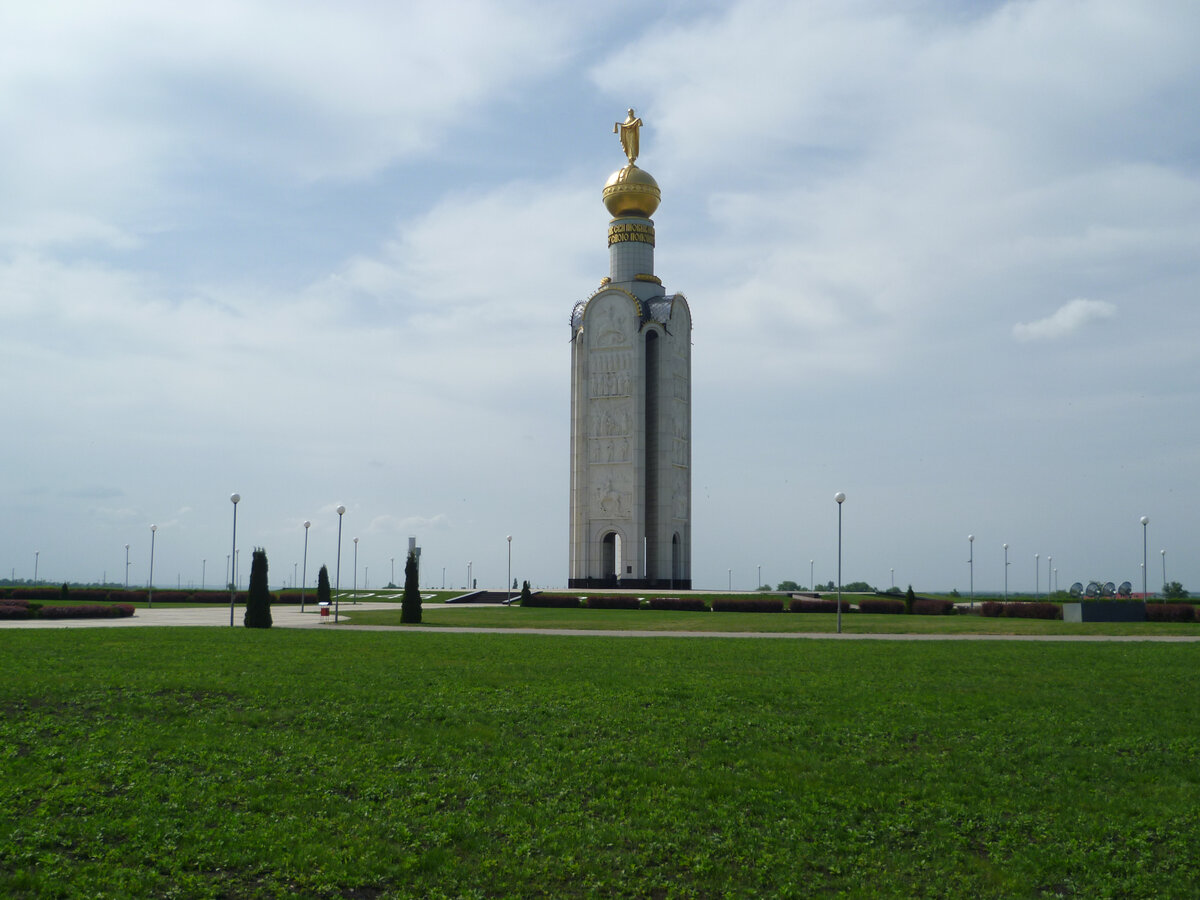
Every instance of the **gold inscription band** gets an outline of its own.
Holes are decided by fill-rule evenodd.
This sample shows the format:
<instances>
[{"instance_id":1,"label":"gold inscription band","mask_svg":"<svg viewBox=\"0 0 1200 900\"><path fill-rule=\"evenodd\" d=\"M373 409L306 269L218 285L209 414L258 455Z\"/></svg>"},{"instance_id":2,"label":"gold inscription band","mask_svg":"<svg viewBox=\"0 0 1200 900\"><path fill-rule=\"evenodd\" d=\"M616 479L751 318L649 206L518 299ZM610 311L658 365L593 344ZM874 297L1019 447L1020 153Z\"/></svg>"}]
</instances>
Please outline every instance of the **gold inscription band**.
<instances>
[{"instance_id":1,"label":"gold inscription band","mask_svg":"<svg viewBox=\"0 0 1200 900\"><path fill-rule=\"evenodd\" d=\"M608 235L608 242L610 246L615 243L626 242L640 242L647 243L653 246L655 242L655 235L653 226L636 223L623 223L609 226Z\"/></svg>"}]
</instances>

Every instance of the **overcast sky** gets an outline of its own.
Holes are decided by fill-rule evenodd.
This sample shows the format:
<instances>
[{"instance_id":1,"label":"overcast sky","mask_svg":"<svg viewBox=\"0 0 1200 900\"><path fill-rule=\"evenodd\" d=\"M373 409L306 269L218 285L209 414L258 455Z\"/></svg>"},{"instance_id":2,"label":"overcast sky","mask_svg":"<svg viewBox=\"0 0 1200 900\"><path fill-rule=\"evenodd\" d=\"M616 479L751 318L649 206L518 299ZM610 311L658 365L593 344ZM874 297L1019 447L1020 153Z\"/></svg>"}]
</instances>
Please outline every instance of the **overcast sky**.
<instances>
[{"instance_id":1,"label":"overcast sky","mask_svg":"<svg viewBox=\"0 0 1200 900\"><path fill-rule=\"evenodd\" d=\"M751 589L761 581L836 579L838 490L845 491L843 581L968 591L968 534L973 534L976 589L1001 590L1008 542L1010 591L1045 588L1049 556L1060 581L1140 580L1145 514L1151 588L1166 578L1200 589L1200 5L1190 0L608 2L604 4L429 2L60 2L0 5L0 569L49 581L123 579L128 542L130 584L146 584L155 523L155 585L220 584L232 542L232 491L239 491L238 547L266 547L274 585L292 581L309 518L308 578L337 559L338 503L344 503L341 579L363 583L386 584L413 534L423 548L422 585L464 585L469 560L482 587L503 586L511 533L513 577L563 587L568 576L569 312L609 272L602 184L625 161L611 125L632 105L644 121L639 162L662 186L655 266L668 291L686 293L693 313L693 570L695 586Z\"/></svg>"}]
</instances>

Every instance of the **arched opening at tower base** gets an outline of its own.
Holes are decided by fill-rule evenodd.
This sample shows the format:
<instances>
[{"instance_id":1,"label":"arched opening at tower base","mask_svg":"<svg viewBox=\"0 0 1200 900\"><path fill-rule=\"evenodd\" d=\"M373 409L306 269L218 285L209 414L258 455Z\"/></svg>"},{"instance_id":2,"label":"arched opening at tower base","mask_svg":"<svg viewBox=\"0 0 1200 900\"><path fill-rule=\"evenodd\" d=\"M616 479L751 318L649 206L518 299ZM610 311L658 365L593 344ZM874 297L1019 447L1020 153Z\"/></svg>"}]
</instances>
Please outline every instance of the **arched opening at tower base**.
<instances>
[{"instance_id":1,"label":"arched opening at tower base","mask_svg":"<svg viewBox=\"0 0 1200 900\"><path fill-rule=\"evenodd\" d=\"M618 576L622 559L620 535L614 532L608 532L602 540L601 553L601 572L604 583L616 586L618 582Z\"/></svg>"}]
</instances>

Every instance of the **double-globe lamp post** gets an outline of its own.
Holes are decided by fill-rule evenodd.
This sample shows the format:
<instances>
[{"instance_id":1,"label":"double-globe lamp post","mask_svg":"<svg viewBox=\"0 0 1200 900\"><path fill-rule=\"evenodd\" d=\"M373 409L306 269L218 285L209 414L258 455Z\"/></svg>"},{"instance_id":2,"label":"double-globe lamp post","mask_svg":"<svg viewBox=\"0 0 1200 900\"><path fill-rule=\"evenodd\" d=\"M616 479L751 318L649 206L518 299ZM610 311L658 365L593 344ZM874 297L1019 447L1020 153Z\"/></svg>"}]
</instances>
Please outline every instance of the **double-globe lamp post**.
<instances>
[{"instance_id":1,"label":"double-globe lamp post","mask_svg":"<svg viewBox=\"0 0 1200 900\"><path fill-rule=\"evenodd\" d=\"M846 498L845 493L840 491L835 494L835 500L838 505L838 562L837 567L838 589L837 624L837 633L842 633L842 506Z\"/></svg>"},{"instance_id":2,"label":"double-globe lamp post","mask_svg":"<svg viewBox=\"0 0 1200 900\"><path fill-rule=\"evenodd\" d=\"M232 577L230 579L230 627L234 627L235 590L236 580L236 562L237 556L236 533L237 506L241 498L240 494L235 492L230 497L233 508L233 512L231 565L230 573Z\"/></svg>"}]
</instances>

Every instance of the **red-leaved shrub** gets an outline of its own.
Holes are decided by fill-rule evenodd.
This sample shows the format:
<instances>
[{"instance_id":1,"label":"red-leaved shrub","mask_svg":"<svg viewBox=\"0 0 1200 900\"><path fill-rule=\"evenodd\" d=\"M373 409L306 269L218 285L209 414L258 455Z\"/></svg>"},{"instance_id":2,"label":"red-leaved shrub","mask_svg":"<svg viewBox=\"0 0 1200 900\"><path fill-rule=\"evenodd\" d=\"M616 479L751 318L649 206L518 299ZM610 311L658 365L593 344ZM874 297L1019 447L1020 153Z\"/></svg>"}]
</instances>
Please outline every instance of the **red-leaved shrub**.
<instances>
[{"instance_id":1,"label":"red-leaved shrub","mask_svg":"<svg viewBox=\"0 0 1200 900\"><path fill-rule=\"evenodd\" d=\"M912 612L918 615L953 615L957 612L954 601L946 599L920 598L914 598Z\"/></svg>"},{"instance_id":2,"label":"red-leaved shrub","mask_svg":"<svg viewBox=\"0 0 1200 900\"><path fill-rule=\"evenodd\" d=\"M535 593L522 600L521 606L531 608L548 608L575 609L579 608L580 602L578 596L548 593Z\"/></svg>"},{"instance_id":3,"label":"red-leaved shrub","mask_svg":"<svg viewBox=\"0 0 1200 900\"><path fill-rule=\"evenodd\" d=\"M589 596L585 602L588 609L640 609L640 600L636 596L622 595L614 596Z\"/></svg>"},{"instance_id":4,"label":"red-leaved shrub","mask_svg":"<svg viewBox=\"0 0 1200 900\"><path fill-rule=\"evenodd\" d=\"M980 604L981 614L986 617L1062 619L1062 608L1060 604L1040 602L1012 602L1006 603L995 601L986 601Z\"/></svg>"},{"instance_id":5,"label":"red-leaved shrub","mask_svg":"<svg viewBox=\"0 0 1200 900\"><path fill-rule=\"evenodd\" d=\"M795 597L789 603L789 611L801 613L837 613L837 600L803 598ZM848 604L843 600L843 613L848 608Z\"/></svg>"},{"instance_id":6,"label":"red-leaved shrub","mask_svg":"<svg viewBox=\"0 0 1200 900\"><path fill-rule=\"evenodd\" d=\"M104 604L102 605L54 606L47 606L38 611L38 618L45 619L101 618L109 618L128 617L134 615L134 607L123 604L112 605Z\"/></svg>"},{"instance_id":7,"label":"red-leaved shrub","mask_svg":"<svg viewBox=\"0 0 1200 900\"><path fill-rule=\"evenodd\" d=\"M707 611L707 606L701 598L695 597L653 597L648 600L649 608L653 610L698 611Z\"/></svg>"},{"instance_id":8,"label":"red-leaved shrub","mask_svg":"<svg viewBox=\"0 0 1200 900\"><path fill-rule=\"evenodd\" d=\"M1173 622L1188 622L1197 621L1196 609L1193 605L1184 603L1146 603L1146 621Z\"/></svg>"},{"instance_id":9,"label":"red-leaved shrub","mask_svg":"<svg viewBox=\"0 0 1200 900\"><path fill-rule=\"evenodd\" d=\"M29 608L27 603L23 604L0 601L0 619L12 620L33 618L34 614Z\"/></svg>"},{"instance_id":10,"label":"red-leaved shrub","mask_svg":"<svg viewBox=\"0 0 1200 900\"><path fill-rule=\"evenodd\" d=\"M879 598L864 598L859 601L859 610L863 613L886 614L905 614L905 604L903 600L895 600Z\"/></svg>"},{"instance_id":11,"label":"red-leaved shrub","mask_svg":"<svg viewBox=\"0 0 1200 900\"><path fill-rule=\"evenodd\" d=\"M778 613L783 611L783 603L782 598L774 597L723 597L712 600L712 611Z\"/></svg>"}]
</instances>

